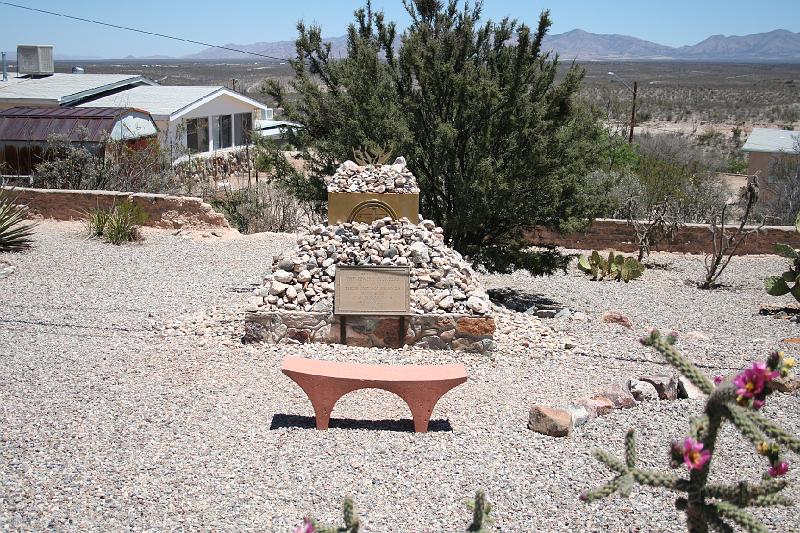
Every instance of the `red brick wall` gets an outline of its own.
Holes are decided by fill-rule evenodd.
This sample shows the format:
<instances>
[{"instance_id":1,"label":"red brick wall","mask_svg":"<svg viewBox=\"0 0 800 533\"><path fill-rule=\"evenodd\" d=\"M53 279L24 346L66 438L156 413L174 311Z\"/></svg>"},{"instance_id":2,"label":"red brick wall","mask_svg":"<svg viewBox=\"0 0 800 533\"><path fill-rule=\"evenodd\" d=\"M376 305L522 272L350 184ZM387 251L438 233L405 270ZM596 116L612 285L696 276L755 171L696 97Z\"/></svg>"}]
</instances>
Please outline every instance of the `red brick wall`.
<instances>
[{"instance_id":1,"label":"red brick wall","mask_svg":"<svg viewBox=\"0 0 800 533\"><path fill-rule=\"evenodd\" d=\"M612 250L626 252L634 252L638 250L633 237L633 228L623 220L599 219L593 222L586 231L562 234L543 228L537 228L527 233L527 238L533 244L550 244L574 249L603 250ZM773 243L785 243L800 249L800 234L791 226L766 226L757 234L751 235L739 249L739 254L766 254L773 253ZM680 228L672 242L661 243L651 249L658 251L693 253L705 253L711 250L711 235L710 226L702 224L689 224Z\"/></svg>"},{"instance_id":2,"label":"red brick wall","mask_svg":"<svg viewBox=\"0 0 800 533\"><path fill-rule=\"evenodd\" d=\"M145 225L156 227L177 229L182 228L230 228L229 224L223 215L214 211L212 207L199 198L153 194L90 190L61 190L55 189L13 188L4 187L18 203L27 205L32 216L59 220L81 220L85 212L99 207L107 209L128 199L140 206L149 215Z\"/></svg>"}]
</instances>

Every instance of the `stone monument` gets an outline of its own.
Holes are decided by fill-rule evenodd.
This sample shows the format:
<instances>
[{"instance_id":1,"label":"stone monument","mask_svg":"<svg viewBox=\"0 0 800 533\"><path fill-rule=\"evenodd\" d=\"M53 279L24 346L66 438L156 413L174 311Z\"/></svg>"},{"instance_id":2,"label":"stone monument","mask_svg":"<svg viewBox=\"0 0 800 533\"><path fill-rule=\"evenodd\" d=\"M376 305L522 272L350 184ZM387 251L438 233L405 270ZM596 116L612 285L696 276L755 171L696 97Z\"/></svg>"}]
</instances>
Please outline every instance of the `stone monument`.
<instances>
[{"instance_id":1,"label":"stone monument","mask_svg":"<svg viewBox=\"0 0 800 533\"><path fill-rule=\"evenodd\" d=\"M350 161L343 163L334 176L326 180L333 207L339 214L329 220L330 225L312 226L306 235L299 237L295 248L273 258L272 272L265 275L262 286L255 289L246 307L245 342L300 343L317 342L379 347L397 347L407 344L433 349L452 349L484 353L493 348L494 321L488 296L476 279L468 263L444 242L444 231L429 220L419 221L417 181L399 157L392 165L359 166ZM374 201L375 211L364 210L364 202ZM410 199L397 203L398 196ZM367 195L357 199L347 195ZM337 277L337 269L341 269L342 277ZM407 192L396 192L400 186Z\"/></svg>"}]
</instances>

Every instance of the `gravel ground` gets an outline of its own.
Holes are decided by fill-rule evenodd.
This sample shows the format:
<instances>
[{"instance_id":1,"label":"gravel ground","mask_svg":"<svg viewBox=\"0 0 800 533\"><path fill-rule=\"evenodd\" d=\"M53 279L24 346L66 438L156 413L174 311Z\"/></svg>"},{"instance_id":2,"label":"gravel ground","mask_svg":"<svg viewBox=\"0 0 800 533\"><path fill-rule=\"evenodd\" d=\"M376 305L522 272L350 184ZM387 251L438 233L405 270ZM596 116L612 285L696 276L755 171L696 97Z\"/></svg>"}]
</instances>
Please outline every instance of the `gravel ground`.
<instances>
[{"instance_id":1,"label":"gravel ground","mask_svg":"<svg viewBox=\"0 0 800 533\"><path fill-rule=\"evenodd\" d=\"M638 427L643 465L666 469L668 443L686 432L687 417L703 407L699 401L652 402L587 423L568 438L556 439L532 433L525 426L530 403L561 404L603 385L641 374L669 372L659 356L635 342L650 326L681 332L681 346L711 373L727 373L765 355L785 337L799 336L797 323L758 315L759 303L789 304L764 295L760 280L782 267L779 257L752 257L735 260L724 280L732 287L704 292L685 284L703 271L700 258L663 254L652 259L668 268L646 272L644 280L625 284L592 282L575 271L542 279L520 274L482 277L488 287L507 287L552 298L587 316L583 319L538 319L519 313L498 313L498 351L491 357L441 351L364 349L338 346L244 346L236 341L243 328L238 308L273 256L293 244L292 235L269 234L219 238L148 230L144 243L120 247L82 239L77 223L45 223L39 226L36 249L24 255L0 254L17 271L0 281L0 530L205 530L290 531L306 513L338 523L342 497L350 493L358 504L367 531L462 531L469 521L465 503L478 487L487 491L500 531L682 531L683 521L666 492L640 488L630 500L614 498L586 506L577 494L610 478L589 452L599 445L621 455L625 430ZM339 401L328 432L311 430L313 410L299 388L279 372L280 358L291 354L345 361L446 363L460 361L467 365L471 381L447 394L436 407L431 433L411 434L410 414L400 399L381 391L356 391ZM765 468L732 431L725 431L712 475L722 480L757 479ZM800 394L774 396L763 412L800 434ZM791 508L756 510L773 531L800 531L800 511ZM600 314L611 309L625 313L635 323L634 331L600 322ZM795 485L787 494L800 500L798 468L787 476Z\"/></svg>"}]
</instances>

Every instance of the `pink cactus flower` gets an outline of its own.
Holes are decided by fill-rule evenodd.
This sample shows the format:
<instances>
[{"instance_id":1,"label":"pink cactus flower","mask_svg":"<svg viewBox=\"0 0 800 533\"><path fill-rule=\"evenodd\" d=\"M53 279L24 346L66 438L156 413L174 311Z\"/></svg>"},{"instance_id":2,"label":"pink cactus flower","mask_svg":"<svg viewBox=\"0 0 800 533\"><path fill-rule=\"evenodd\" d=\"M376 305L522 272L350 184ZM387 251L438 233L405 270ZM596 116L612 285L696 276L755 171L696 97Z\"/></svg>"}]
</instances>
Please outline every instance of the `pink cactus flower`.
<instances>
[{"instance_id":1,"label":"pink cactus flower","mask_svg":"<svg viewBox=\"0 0 800 533\"><path fill-rule=\"evenodd\" d=\"M752 398L760 394L764 391L765 384L779 375L779 372L768 370L765 362L759 360L750 368L737 375L734 380L737 396L744 399Z\"/></svg>"},{"instance_id":2,"label":"pink cactus flower","mask_svg":"<svg viewBox=\"0 0 800 533\"><path fill-rule=\"evenodd\" d=\"M316 531L312 521L308 517L304 517L303 523L295 528L293 533L315 533Z\"/></svg>"},{"instance_id":3,"label":"pink cactus flower","mask_svg":"<svg viewBox=\"0 0 800 533\"><path fill-rule=\"evenodd\" d=\"M690 437L688 437L684 440L683 451L684 464L688 467L689 470L698 469L702 469L705 464L710 460L711 454L708 450L703 450L704 444Z\"/></svg>"},{"instance_id":4,"label":"pink cactus flower","mask_svg":"<svg viewBox=\"0 0 800 533\"><path fill-rule=\"evenodd\" d=\"M788 471L789 466L786 461L781 461L769 468L768 474L773 478L785 475Z\"/></svg>"},{"instance_id":5,"label":"pink cactus flower","mask_svg":"<svg viewBox=\"0 0 800 533\"><path fill-rule=\"evenodd\" d=\"M714 375L713 381L715 385L719 385L724 381L724 377L721 375L716 375L715 377Z\"/></svg>"},{"instance_id":6,"label":"pink cactus flower","mask_svg":"<svg viewBox=\"0 0 800 533\"><path fill-rule=\"evenodd\" d=\"M758 410L760 409L764 406L765 402L764 400L757 399L753 401L753 408L754 410Z\"/></svg>"}]
</instances>

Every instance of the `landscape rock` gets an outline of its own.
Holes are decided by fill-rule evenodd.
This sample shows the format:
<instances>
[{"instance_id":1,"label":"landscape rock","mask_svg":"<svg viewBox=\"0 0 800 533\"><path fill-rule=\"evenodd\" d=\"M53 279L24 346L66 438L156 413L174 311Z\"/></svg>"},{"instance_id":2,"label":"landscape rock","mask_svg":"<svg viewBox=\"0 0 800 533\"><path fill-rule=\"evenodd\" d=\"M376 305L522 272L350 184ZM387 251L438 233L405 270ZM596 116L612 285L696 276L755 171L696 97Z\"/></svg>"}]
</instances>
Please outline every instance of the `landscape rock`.
<instances>
[{"instance_id":1,"label":"landscape rock","mask_svg":"<svg viewBox=\"0 0 800 533\"><path fill-rule=\"evenodd\" d=\"M687 399L701 399L705 398L705 394L687 378L683 376L678 376L677 394L678 398Z\"/></svg>"},{"instance_id":2,"label":"landscape rock","mask_svg":"<svg viewBox=\"0 0 800 533\"><path fill-rule=\"evenodd\" d=\"M620 312L616 311L608 311L602 314L602 321L605 323L616 324L620 325L629 329L633 329L633 323L627 316Z\"/></svg>"},{"instance_id":3,"label":"landscape rock","mask_svg":"<svg viewBox=\"0 0 800 533\"><path fill-rule=\"evenodd\" d=\"M794 375L774 378L771 382L771 385L774 390L785 393L791 393L800 390L800 378Z\"/></svg>"},{"instance_id":4,"label":"landscape rock","mask_svg":"<svg viewBox=\"0 0 800 533\"><path fill-rule=\"evenodd\" d=\"M650 382L639 380L633 379L635 380L629 380L628 387L631 394L637 401L641 402L658 400L659 396L655 387Z\"/></svg>"},{"instance_id":5,"label":"landscape rock","mask_svg":"<svg viewBox=\"0 0 800 533\"><path fill-rule=\"evenodd\" d=\"M587 422L591 418L591 414L588 409L584 406L576 405L570 405L565 408L570 414L572 419L572 423L573 427L577 427L581 426Z\"/></svg>"},{"instance_id":6,"label":"landscape rock","mask_svg":"<svg viewBox=\"0 0 800 533\"><path fill-rule=\"evenodd\" d=\"M642 376L638 379L652 384L658 393L659 399L666 400L676 400L678 396L678 382L674 376Z\"/></svg>"},{"instance_id":7,"label":"landscape rock","mask_svg":"<svg viewBox=\"0 0 800 533\"><path fill-rule=\"evenodd\" d=\"M568 410L551 408L539 405L534 405L529 412L528 428L538 433L554 437L563 437L568 435L572 427L572 416Z\"/></svg>"},{"instance_id":8,"label":"landscape rock","mask_svg":"<svg viewBox=\"0 0 800 533\"><path fill-rule=\"evenodd\" d=\"M584 398L574 403L585 408L586 408L590 415L590 417L598 417L606 414L615 408L614 403L610 400L606 398L598 396L599 397L588 398Z\"/></svg>"},{"instance_id":9,"label":"landscape rock","mask_svg":"<svg viewBox=\"0 0 800 533\"><path fill-rule=\"evenodd\" d=\"M592 398L603 398L612 402L615 408L620 409L633 407L637 405L637 401L631 393L620 385L614 384L606 387L596 393Z\"/></svg>"}]
</instances>

